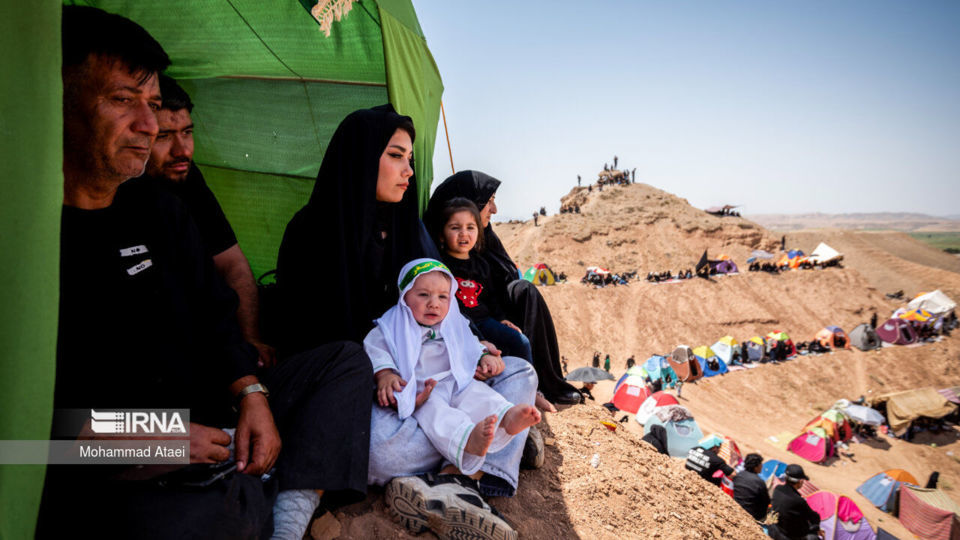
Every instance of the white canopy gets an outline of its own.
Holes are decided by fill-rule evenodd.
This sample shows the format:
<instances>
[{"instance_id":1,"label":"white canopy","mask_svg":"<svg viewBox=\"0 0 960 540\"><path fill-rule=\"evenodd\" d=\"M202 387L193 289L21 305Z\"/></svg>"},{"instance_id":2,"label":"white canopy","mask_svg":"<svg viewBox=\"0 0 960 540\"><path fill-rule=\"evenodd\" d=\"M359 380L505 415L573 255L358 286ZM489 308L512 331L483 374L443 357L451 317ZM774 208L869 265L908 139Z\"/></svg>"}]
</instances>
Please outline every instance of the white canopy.
<instances>
[{"instance_id":1,"label":"white canopy","mask_svg":"<svg viewBox=\"0 0 960 540\"><path fill-rule=\"evenodd\" d=\"M921 295L915 298L908 303L908 307L911 309L921 308L929 312L934 315L945 315L956 309L956 303L938 289L932 292Z\"/></svg>"},{"instance_id":2,"label":"white canopy","mask_svg":"<svg viewBox=\"0 0 960 540\"><path fill-rule=\"evenodd\" d=\"M809 261L816 263L823 264L843 257L844 256L826 244L821 242L809 257Z\"/></svg>"}]
</instances>

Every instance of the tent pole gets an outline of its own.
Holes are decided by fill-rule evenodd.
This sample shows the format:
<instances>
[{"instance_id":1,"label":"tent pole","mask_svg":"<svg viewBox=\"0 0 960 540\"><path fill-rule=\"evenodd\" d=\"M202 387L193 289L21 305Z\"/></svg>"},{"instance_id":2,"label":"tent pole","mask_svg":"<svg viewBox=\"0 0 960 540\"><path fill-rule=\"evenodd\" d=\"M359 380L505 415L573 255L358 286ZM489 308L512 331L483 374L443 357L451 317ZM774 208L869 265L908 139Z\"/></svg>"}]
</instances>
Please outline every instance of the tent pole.
<instances>
[{"instance_id":1,"label":"tent pole","mask_svg":"<svg viewBox=\"0 0 960 540\"><path fill-rule=\"evenodd\" d=\"M449 135L443 103L441 100L441 111L444 125L444 129L447 143L448 147L448 151L452 173L450 174L455 174L456 172L454 166L452 155L452 150L450 146Z\"/></svg>"}]
</instances>

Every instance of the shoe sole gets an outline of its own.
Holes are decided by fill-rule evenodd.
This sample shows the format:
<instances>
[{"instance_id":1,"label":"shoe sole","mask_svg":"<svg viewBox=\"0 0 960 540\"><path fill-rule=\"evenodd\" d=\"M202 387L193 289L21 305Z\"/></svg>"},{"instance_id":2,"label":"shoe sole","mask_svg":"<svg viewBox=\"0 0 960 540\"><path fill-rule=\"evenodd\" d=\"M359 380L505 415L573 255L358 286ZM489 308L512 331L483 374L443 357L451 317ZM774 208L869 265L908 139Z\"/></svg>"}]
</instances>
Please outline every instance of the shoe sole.
<instances>
[{"instance_id":1,"label":"shoe sole","mask_svg":"<svg viewBox=\"0 0 960 540\"><path fill-rule=\"evenodd\" d=\"M431 530L442 540L518 540L518 534L513 530L505 522L488 511L463 501L455 500L455 495L445 494L435 498L424 496L431 488L422 480L416 477L406 477L393 479L386 487L385 498L389 514L395 523L401 524L410 532L415 535Z\"/></svg>"}]
</instances>

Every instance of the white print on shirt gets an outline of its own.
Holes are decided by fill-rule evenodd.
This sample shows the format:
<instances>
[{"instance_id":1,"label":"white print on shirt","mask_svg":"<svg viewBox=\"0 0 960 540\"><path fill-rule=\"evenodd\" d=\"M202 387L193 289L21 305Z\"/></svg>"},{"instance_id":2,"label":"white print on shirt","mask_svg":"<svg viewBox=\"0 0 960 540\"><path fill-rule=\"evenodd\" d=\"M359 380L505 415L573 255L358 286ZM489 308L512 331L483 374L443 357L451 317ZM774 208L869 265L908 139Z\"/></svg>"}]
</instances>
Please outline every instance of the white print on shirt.
<instances>
[{"instance_id":1,"label":"white print on shirt","mask_svg":"<svg viewBox=\"0 0 960 540\"><path fill-rule=\"evenodd\" d=\"M120 249L120 253L121 257L125 257L147 253L149 251L145 245L138 245L131 247Z\"/></svg>"},{"instance_id":2,"label":"white print on shirt","mask_svg":"<svg viewBox=\"0 0 960 540\"><path fill-rule=\"evenodd\" d=\"M132 276L152 266L152 259L145 259L136 265L127 269L128 275Z\"/></svg>"},{"instance_id":3,"label":"white print on shirt","mask_svg":"<svg viewBox=\"0 0 960 540\"><path fill-rule=\"evenodd\" d=\"M691 451L688 455L688 462L697 472L701 472L709 467L710 463L709 457L704 454L704 453L696 451Z\"/></svg>"}]
</instances>

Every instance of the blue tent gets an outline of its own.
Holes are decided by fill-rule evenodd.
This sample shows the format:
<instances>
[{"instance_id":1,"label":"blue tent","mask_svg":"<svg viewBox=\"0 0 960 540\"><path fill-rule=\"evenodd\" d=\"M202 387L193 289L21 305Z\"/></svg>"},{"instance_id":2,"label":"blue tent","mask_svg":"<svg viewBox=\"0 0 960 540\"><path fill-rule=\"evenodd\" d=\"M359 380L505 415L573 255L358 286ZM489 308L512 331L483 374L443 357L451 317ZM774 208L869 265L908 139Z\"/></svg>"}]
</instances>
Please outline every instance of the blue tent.
<instances>
[{"instance_id":1,"label":"blue tent","mask_svg":"<svg viewBox=\"0 0 960 540\"><path fill-rule=\"evenodd\" d=\"M709 347L696 347L693 352L701 368L704 377L710 377L721 374L727 373L729 370L727 364L721 359L715 355ZM709 360L715 360L718 367L717 369L711 369Z\"/></svg>"},{"instance_id":2,"label":"blue tent","mask_svg":"<svg viewBox=\"0 0 960 540\"><path fill-rule=\"evenodd\" d=\"M769 460L764 463L759 475L764 481L768 481L771 475L780 478L785 472L787 464L778 460Z\"/></svg>"},{"instance_id":3,"label":"blue tent","mask_svg":"<svg viewBox=\"0 0 960 540\"><path fill-rule=\"evenodd\" d=\"M892 512L896 506L896 496L902 484L917 485L916 479L907 472L897 469L893 469L876 474L855 489L875 506L886 512Z\"/></svg>"},{"instance_id":4,"label":"blue tent","mask_svg":"<svg viewBox=\"0 0 960 540\"><path fill-rule=\"evenodd\" d=\"M664 384L673 387L678 379L676 374L665 357L660 355L653 355L644 363L643 368L647 374L651 381L663 380Z\"/></svg>"},{"instance_id":5,"label":"blue tent","mask_svg":"<svg viewBox=\"0 0 960 540\"><path fill-rule=\"evenodd\" d=\"M696 422L691 418L675 422L671 421L665 422L661 421L657 415L653 414L646 421L644 425L645 430L649 431L652 425L660 425L664 427L667 433L667 444L669 455L673 457L686 457L691 449L699 445L699 441L703 438L703 434Z\"/></svg>"}]
</instances>

